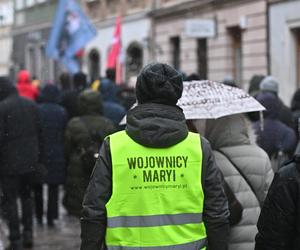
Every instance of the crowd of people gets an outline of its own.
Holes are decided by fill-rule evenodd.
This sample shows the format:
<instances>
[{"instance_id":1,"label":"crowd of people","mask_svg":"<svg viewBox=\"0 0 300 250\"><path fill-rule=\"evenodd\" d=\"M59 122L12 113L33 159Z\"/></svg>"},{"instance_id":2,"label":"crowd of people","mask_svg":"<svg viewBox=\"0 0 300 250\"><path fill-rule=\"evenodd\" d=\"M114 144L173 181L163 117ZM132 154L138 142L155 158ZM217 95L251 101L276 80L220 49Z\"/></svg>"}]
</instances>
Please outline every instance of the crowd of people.
<instances>
[{"instance_id":1,"label":"crowd of people","mask_svg":"<svg viewBox=\"0 0 300 250\"><path fill-rule=\"evenodd\" d=\"M186 76L167 65L157 63L146 66L138 76L135 90L115 83L115 70L107 69L106 76L88 84L87 75L81 72L72 76L67 73L62 73L57 84L45 84L33 83L29 72L25 70L19 72L16 85L7 77L0 77L0 184L1 188L0 205L1 215L8 224L10 245L7 250L20 250L33 247L33 217L40 226L46 222L49 227L54 227L59 217L59 186L63 187L63 205L70 216L81 218L82 250L109 249L130 249L128 247L171 247L165 249L180 249L239 250L285 250L300 249L298 214L300 169L297 164L300 160L297 144L299 139L298 122L300 115L300 90L296 91L291 102L291 108L287 107L279 97L279 83L271 76L254 75L250 82L249 93L267 109L262 113L257 112L233 115L213 120L186 120L182 111L176 104L182 93L183 80L201 80L197 73ZM192 195L186 190L146 190L131 193L124 191L139 177L136 171L133 177L115 167L129 164L136 156L139 169L139 159L150 159L149 155L163 157L174 157L181 152L201 166L201 172L181 173L182 187L186 181L192 187ZM150 171L143 170L143 179L152 182L175 178L175 172L160 172L160 177L152 176ZM167 222L164 215L181 214L179 228L173 229L173 223L179 218L174 217ZM193 216L187 220L184 215L198 213L196 203L201 204L201 222ZM224 84L237 87L235 81L225 78ZM126 128L119 123L127 112ZM22 220L18 213L18 197L21 201ZM198 232L194 232L189 223L199 225ZM43 194L46 186L48 190L45 207ZM159 218L147 219L151 214L160 214ZM181 195L182 203L175 195ZM122 227L127 227L127 231L121 231ZM138 105L130 109L136 101ZM147 231L150 226L156 229ZM162 230L168 224L168 229Z\"/></svg>"},{"instance_id":2,"label":"crowd of people","mask_svg":"<svg viewBox=\"0 0 300 250\"><path fill-rule=\"evenodd\" d=\"M64 189L63 203L69 215L80 217L81 205L93 166L94 155L90 156L94 150L96 154L104 138L108 135L120 129L119 123L126 112L126 107L130 106L135 102L133 90L125 88L118 88L113 81L114 75L114 70L107 70L107 78L101 79L102 86L93 91L87 80L87 76L83 73L78 73L72 76L66 73L61 74L59 84L47 84L42 87L34 86L29 71L21 70L18 75L16 84L12 83L8 77L0 77L0 96L1 144L0 148L1 156L0 179L2 194L0 198L1 204L1 214L7 222L9 229L9 238L11 243L8 249L17 250L33 246L33 216L38 224L42 225L45 221L49 227L55 226L55 220L59 218L59 186L63 185ZM22 219L20 219L17 198L21 197ZM43 190L47 185L47 204L44 204Z\"/></svg>"}]
</instances>

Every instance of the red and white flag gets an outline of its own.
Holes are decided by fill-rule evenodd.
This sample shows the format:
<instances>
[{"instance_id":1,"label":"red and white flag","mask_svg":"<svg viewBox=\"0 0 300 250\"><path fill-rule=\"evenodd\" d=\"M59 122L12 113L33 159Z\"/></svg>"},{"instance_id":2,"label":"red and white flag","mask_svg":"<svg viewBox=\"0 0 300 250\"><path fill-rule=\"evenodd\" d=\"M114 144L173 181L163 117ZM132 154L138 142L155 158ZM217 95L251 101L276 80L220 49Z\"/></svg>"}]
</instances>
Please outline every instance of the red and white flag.
<instances>
[{"instance_id":1,"label":"red and white flag","mask_svg":"<svg viewBox=\"0 0 300 250\"><path fill-rule=\"evenodd\" d=\"M121 18L122 17L118 16L116 22L115 28L112 45L107 59L107 68L114 68L116 71L116 82L117 84L121 84L123 80L123 58L122 53L121 34Z\"/></svg>"}]
</instances>

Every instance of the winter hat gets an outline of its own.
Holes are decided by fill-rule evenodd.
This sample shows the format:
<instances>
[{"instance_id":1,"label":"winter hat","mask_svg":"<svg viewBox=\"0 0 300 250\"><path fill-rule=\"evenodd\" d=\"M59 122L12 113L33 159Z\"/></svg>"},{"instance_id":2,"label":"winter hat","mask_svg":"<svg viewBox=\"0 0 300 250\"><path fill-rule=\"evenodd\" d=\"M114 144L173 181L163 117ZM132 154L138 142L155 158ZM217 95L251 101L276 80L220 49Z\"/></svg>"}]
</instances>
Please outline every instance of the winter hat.
<instances>
[{"instance_id":1,"label":"winter hat","mask_svg":"<svg viewBox=\"0 0 300 250\"><path fill-rule=\"evenodd\" d=\"M260 84L260 90L262 91L269 92L273 92L277 94L278 92L278 82L274 77L270 76L266 76L262 81Z\"/></svg>"},{"instance_id":2,"label":"winter hat","mask_svg":"<svg viewBox=\"0 0 300 250\"><path fill-rule=\"evenodd\" d=\"M182 74L177 71L169 65L160 63L153 63L144 67L140 73L137 78L136 87L136 96L139 104L148 103L157 103L169 105L176 105L177 101L181 97L183 89L183 81Z\"/></svg>"}]
</instances>

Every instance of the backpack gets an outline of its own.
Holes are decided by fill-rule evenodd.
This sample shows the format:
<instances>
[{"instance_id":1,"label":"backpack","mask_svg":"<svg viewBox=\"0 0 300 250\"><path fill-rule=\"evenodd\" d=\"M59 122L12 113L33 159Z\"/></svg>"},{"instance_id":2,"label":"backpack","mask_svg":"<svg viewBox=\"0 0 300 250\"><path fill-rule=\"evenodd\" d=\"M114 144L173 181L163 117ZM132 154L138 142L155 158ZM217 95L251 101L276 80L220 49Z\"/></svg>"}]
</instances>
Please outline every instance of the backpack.
<instances>
[{"instance_id":1,"label":"backpack","mask_svg":"<svg viewBox=\"0 0 300 250\"><path fill-rule=\"evenodd\" d=\"M104 138L102 131L98 129L92 129L88 124L83 118L79 118L84 125L88 134L89 138L87 143L83 145L80 149L80 158L85 170L86 170L87 175L90 175L93 169L97 159L99 155L99 151Z\"/></svg>"}]
</instances>

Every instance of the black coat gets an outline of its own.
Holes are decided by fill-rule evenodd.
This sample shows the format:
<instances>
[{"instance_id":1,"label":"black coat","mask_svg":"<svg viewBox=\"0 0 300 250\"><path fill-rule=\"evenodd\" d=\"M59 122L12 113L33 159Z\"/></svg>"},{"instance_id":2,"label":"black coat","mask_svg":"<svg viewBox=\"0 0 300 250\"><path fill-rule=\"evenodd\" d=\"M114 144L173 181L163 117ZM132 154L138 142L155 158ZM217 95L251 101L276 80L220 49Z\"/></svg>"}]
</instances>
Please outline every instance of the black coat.
<instances>
[{"instance_id":1,"label":"black coat","mask_svg":"<svg viewBox=\"0 0 300 250\"><path fill-rule=\"evenodd\" d=\"M18 175L28 173L36 170L39 150L38 145L39 122L38 109L35 103L19 96L15 91L0 102L0 176L11 175Z\"/></svg>"},{"instance_id":2,"label":"black coat","mask_svg":"<svg viewBox=\"0 0 300 250\"><path fill-rule=\"evenodd\" d=\"M293 158L294 160L283 167L276 173L274 179L270 188L259 218L258 225L258 233L256 237L256 245L255 250L300 250L300 155Z\"/></svg>"},{"instance_id":3,"label":"black coat","mask_svg":"<svg viewBox=\"0 0 300 250\"><path fill-rule=\"evenodd\" d=\"M46 183L55 185L64 183L65 177L65 168L64 145L64 132L67 122L67 113L65 109L61 106L55 103L55 101L48 100L40 105L39 106L41 129L40 157L40 163L44 164L48 170L46 178Z\"/></svg>"},{"instance_id":4,"label":"black coat","mask_svg":"<svg viewBox=\"0 0 300 250\"><path fill-rule=\"evenodd\" d=\"M67 171L65 187L65 191L64 204L69 214L79 216L82 208L82 202L85 191L89 181L90 174L94 166L88 166L81 160L81 152L91 140L90 132L95 131L103 135L103 139L108 135L116 131L112 121L102 116L102 101L100 97L100 93L87 90L79 94L79 111L82 116L73 118L68 122L65 134L65 146L67 166ZM103 141L99 141L100 146Z\"/></svg>"}]
</instances>

